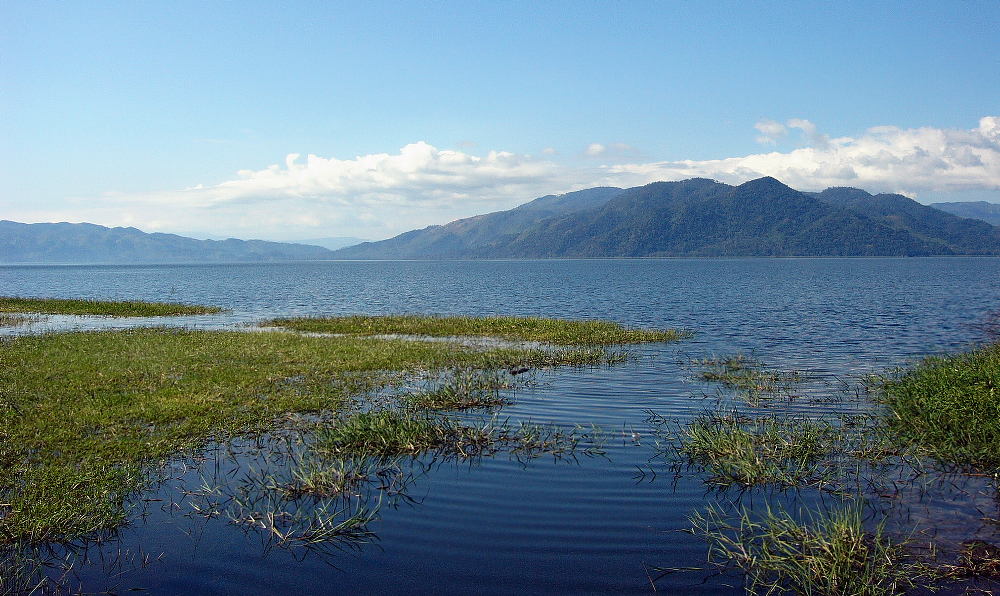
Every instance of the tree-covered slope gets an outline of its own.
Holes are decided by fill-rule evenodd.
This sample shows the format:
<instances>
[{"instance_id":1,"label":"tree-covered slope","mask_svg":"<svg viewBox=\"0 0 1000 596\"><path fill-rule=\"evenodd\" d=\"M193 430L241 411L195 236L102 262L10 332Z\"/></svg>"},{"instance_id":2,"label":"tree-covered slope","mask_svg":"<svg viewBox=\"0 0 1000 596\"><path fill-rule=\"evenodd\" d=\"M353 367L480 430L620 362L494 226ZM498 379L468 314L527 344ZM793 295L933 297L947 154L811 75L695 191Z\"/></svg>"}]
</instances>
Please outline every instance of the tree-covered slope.
<instances>
[{"instance_id":1,"label":"tree-covered slope","mask_svg":"<svg viewBox=\"0 0 1000 596\"><path fill-rule=\"evenodd\" d=\"M941 254L997 254L1000 250L1000 229L985 222L959 217L919 203L905 196L896 194L884 194L872 195L860 189L838 187L828 189L814 196L827 203L848 209L898 230L904 230L938 248Z\"/></svg>"},{"instance_id":2,"label":"tree-covered slope","mask_svg":"<svg viewBox=\"0 0 1000 596\"><path fill-rule=\"evenodd\" d=\"M387 240L364 243L337 251L337 258L350 259L413 258L466 258L481 248L515 236L538 222L550 217L588 210L600 206L623 190L619 188L599 187L559 195L547 195L512 209L458 220L445 225L433 226L408 232Z\"/></svg>"},{"instance_id":3,"label":"tree-covered slope","mask_svg":"<svg viewBox=\"0 0 1000 596\"><path fill-rule=\"evenodd\" d=\"M786 186L772 178L760 178L735 187L703 179L655 183L626 191L599 209L573 215L545 220L506 245L487 247L478 256L640 257L645 256L833 256L952 254L948 251L939 251L935 245L849 210L835 207Z\"/></svg>"}]
</instances>

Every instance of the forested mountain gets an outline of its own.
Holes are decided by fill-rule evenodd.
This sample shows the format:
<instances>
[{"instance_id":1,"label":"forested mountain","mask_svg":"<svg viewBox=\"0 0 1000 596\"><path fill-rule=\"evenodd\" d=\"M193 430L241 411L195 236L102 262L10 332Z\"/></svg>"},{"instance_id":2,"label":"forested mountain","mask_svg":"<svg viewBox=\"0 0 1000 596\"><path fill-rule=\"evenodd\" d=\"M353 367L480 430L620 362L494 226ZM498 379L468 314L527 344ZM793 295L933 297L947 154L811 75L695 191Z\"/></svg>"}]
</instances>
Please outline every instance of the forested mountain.
<instances>
[{"instance_id":1,"label":"forested mountain","mask_svg":"<svg viewBox=\"0 0 1000 596\"><path fill-rule=\"evenodd\" d=\"M583 211L602 205L623 189L610 187L598 187L559 195L547 195L512 209L458 220L444 225L438 225L408 232L384 241L364 243L335 252L338 258L349 259L409 258L466 258L483 247L492 245L521 232L546 218Z\"/></svg>"},{"instance_id":2,"label":"forested mountain","mask_svg":"<svg viewBox=\"0 0 1000 596\"><path fill-rule=\"evenodd\" d=\"M656 183L629 189L594 189L560 196L557 212L540 217L524 217L531 204L553 204L553 197L545 197L512 210L413 231L382 242L368 243L335 252L336 258L482 258L713 256L836 256L1000 254L1000 228L943 213L900 195L872 195L859 189L835 188L819 193L801 193L768 176L736 186L703 179ZM565 208L578 197L587 197L574 210Z\"/></svg>"},{"instance_id":3,"label":"forested mountain","mask_svg":"<svg viewBox=\"0 0 1000 596\"><path fill-rule=\"evenodd\" d=\"M930 206L923 205L905 196L896 194L883 194L873 195L855 188L834 187L814 195L825 202L854 211L896 229L908 232L912 235L936 246L935 252L939 254L995 254L998 229L986 222L957 217Z\"/></svg>"},{"instance_id":4,"label":"forested mountain","mask_svg":"<svg viewBox=\"0 0 1000 596\"><path fill-rule=\"evenodd\" d=\"M302 260L331 258L332 252L322 247L252 240L198 240L171 234L146 233L134 228L110 228L93 224L49 223L27 224L0 220L0 263L162 263Z\"/></svg>"},{"instance_id":5,"label":"forested mountain","mask_svg":"<svg viewBox=\"0 0 1000 596\"><path fill-rule=\"evenodd\" d=\"M90 224L49 223L32 225L0 220L0 263L155 263L265 261L312 259L412 259L709 256L843 256L1000 255L1000 228L978 220L960 217L941 210L941 205L978 205L973 203L922 205L900 194L871 194L860 189L839 187L816 193L799 192L767 176L736 186L698 178L675 182L660 182L628 189L601 187L542 197L515 208L416 230L379 242L368 242L334 251L317 246L249 240L197 240L171 234L146 233L134 228L111 228Z\"/></svg>"},{"instance_id":6,"label":"forested mountain","mask_svg":"<svg viewBox=\"0 0 1000 596\"><path fill-rule=\"evenodd\" d=\"M934 203L929 206L960 217L967 218L978 219L995 226L1000 226L1000 204L983 201L976 201L974 202L950 202Z\"/></svg>"}]
</instances>

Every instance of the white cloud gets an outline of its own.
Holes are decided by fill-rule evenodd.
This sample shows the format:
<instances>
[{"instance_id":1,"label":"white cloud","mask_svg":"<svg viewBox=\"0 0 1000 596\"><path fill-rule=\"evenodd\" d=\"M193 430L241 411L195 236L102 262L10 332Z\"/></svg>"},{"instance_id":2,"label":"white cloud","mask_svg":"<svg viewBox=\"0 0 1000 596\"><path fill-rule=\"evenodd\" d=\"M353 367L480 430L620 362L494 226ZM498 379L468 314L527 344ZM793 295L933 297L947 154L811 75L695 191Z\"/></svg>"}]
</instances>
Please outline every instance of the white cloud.
<instances>
[{"instance_id":1,"label":"white cloud","mask_svg":"<svg viewBox=\"0 0 1000 596\"><path fill-rule=\"evenodd\" d=\"M584 155L588 157L619 158L637 153L635 148L625 143L619 142L604 144L595 142L590 144L584 151Z\"/></svg>"},{"instance_id":2,"label":"white cloud","mask_svg":"<svg viewBox=\"0 0 1000 596\"><path fill-rule=\"evenodd\" d=\"M502 151L490 151L484 156L435 148L424 141L403 146L397 154L379 153L343 159L287 154L283 164L239 171L236 178L217 184L140 195L109 193L98 199L77 200L71 209L55 213L21 211L21 219L35 221L67 219L113 225L134 225L146 230L183 230L190 233L234 235L245 237L294 237L300 233L383 237L408 229L513 206L531 198L556 191L572 182L562 179L555 163Z\"/></svg>"},{"instance_id":3,"label":"white cloud","mask_svg":"<svg viewBox=\"0 0 1000 596\"><path fill-rule=\"evenodd\" d=\"M707 177L730 183L739 183L762 176L772 176L795 188L811 190L848 185L881 192L904 192L915 196L923 190L941 191L971 189L1000 190L1000 117L983 117L977 128L966 130L925 127L909 129L885 126L870 128L857 138L845 137L831 139L819 132L810 121L798 119L788 120L788 127L802 130L811 145L788 152L772 152L713 160L619 164L606 167L607 180L628 184L641 184L659 180L675 180L693 177Z\"/></svg>"},{"instance_id":4,"label":"white cloud","mask_svg":"<svg viewBox=\"0 0 1000 596\"><path fill-rule=\"evenodd\" d=\"M772 144L776 143L777 139L786 135L787 130L784 124L768 119L762 119L755 124L755 128L761 133L757 138L757 142L764 144Z\"/></svg>"}]
</instances>

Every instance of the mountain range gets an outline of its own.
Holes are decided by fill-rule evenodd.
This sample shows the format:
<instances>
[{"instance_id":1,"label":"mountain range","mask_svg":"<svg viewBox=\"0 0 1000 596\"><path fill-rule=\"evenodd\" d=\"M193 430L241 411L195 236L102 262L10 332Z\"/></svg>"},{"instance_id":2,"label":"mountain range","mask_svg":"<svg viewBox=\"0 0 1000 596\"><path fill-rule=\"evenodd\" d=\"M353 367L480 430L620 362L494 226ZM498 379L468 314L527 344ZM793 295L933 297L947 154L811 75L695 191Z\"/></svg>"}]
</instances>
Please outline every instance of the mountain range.
<instances>
[{"instance_id":1,"label":"mountain range","mask_svg":"<svg viewBox=\"0 0 1000 596\"><path fill-rule=\"evenodd\" d=\"M734 186L699 178L675 182L658 182L635 188L594 188L561 195L545 196L510 210L455 221L448 224L411 231L383 241L370 242L334 251L334 259L411 259L710 256L867 256L1000 255L1000 228L981 221L959 217L922 204L900 194L872 194L856 188L836 187L817 193L797 191L769 176Z\"/></svg>"},{"instance_id":2,"label":"mountain range","mask_svg":"<svg viewBox=\"0 0 1000 596\"><path fill-rule=\"evenodd\" d=\"M898 194L872 194L856 188L836 187L819 192L799 192L768 176L736 186L698 178L675 182L658 182L634 188L597 187L558 195L547 195L514 208L415 230L379 242L366 242L332 251L320 246L253 240L199 240L171 234L143 232L134 228L111 228L90 224L50 223L26 224L0 220L0 263L153 263L271 261L333 259L457 259L706 256L867 256L1000 255L1000 227L958 215L986 217L1000 211L1000 206L987 203L940 203L930 207ZM356 241L352 238L317 238L330 246Z\"/></svg>"},{"instance_id":3,"label":"mountain range","mask_svg":"<svg viewBox=\"0 0 1000 596\"><path fill-rule=\"evenodd\" d=\"M146 233L134 228L116 227L112 228L86 223L41 223L29 224L0 220L0 263L165 263L270 261L328 259L333 254L330 250L316 246L255 240L199 240L165 233Z\"/></svg>"}]
</instances>

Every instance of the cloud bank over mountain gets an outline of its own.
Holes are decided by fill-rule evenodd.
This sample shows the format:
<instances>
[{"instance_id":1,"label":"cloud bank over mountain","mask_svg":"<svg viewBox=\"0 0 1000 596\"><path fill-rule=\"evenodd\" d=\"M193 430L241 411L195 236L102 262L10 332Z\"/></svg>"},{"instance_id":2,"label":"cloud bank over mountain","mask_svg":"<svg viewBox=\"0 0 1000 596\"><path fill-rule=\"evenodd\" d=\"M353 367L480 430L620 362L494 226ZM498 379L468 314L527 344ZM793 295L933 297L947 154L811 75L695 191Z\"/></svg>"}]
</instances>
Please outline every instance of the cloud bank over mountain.
<instances>
[{"instance_id":1,"label":"cloud bank over mountain","mask_svg":"<svg viewBox=\"0 0 1000 596\"><path fill-rule=\"evenodd\" d=\"M1000 190L1000 117L988 116L980 119L978 127L970 130L945 129L928 127L909 129L887 126L870 128L858 137L826 138L809 120L793 119L784 124L768 120L759 122L756 127L761 134L757 140L772 144L793 129L801 129L808 145L788 152L770 152L715 160L617 164L608 166L608 180L629 184L697 177L707 177L730 183L739 183L762 176L773 176L795 187L812 190L833 186L857 186L918 196L924 191L941 191L975 189Z\"/></svg>"},{"instance_id":2,"label":"cloud bank over mountain","mask_svg":"<svg viewBox=\"0 0 1000 596\"><path fill-rule=\"evenodd\" d=\"M828 138L811 121L795 117L782 122L762 120L756 124L757 141L771 146L800 136L801 147L711 160L635 161L636 150L624 144L594 143L581 149L583 161L553 161L553 150L539 156L492 150L483 155L438 148L422 141L406 145L396 153L367 154L350 159L293 154L267 168L240 170L233 179L180 190L141 194L111 194L75 202L76 209L51 212L18 209L6 216L25 221L87 221L108 225L133 225L146 230L285 239L336 234L380 238L409 229L510 207L540 195L596 186L635 186L654 181L705 177L732 184L771 175L794 187L812 191L833 186L853 186L920 197L923 192L969 190L1000 191L1000 116L985 116L971 129L872 127L855 137Z\"/></svg>"}]
</instances>

